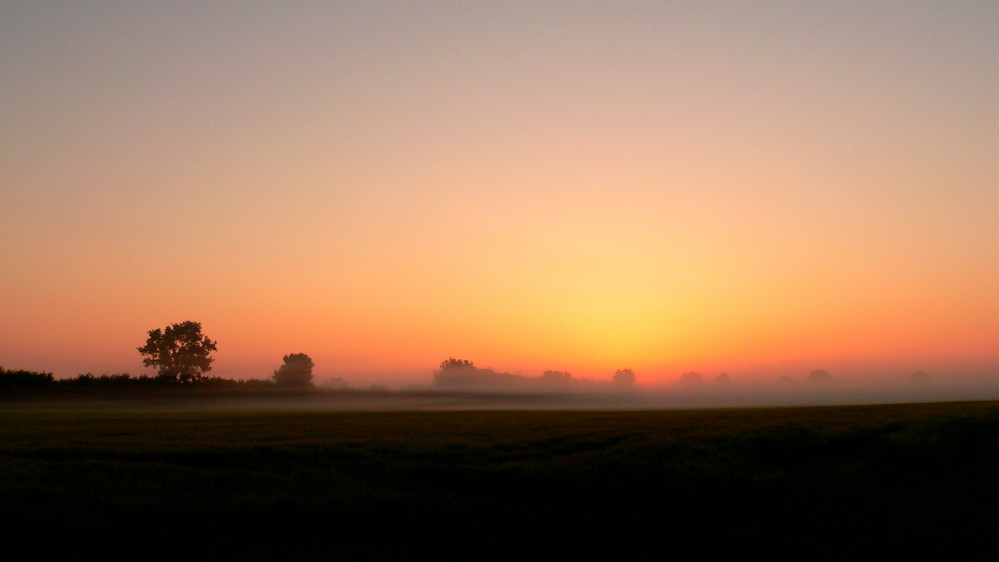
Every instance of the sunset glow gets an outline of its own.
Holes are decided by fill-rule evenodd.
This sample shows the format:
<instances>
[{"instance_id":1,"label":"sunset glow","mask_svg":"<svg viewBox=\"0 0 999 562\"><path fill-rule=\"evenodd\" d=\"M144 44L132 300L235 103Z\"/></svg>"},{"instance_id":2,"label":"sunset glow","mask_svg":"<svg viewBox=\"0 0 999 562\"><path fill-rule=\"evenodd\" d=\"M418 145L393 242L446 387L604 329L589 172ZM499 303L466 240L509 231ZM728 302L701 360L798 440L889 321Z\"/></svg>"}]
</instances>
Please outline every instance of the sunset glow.
<instances>
[{"instance_id":1,"label":"sunset glow","mask_svg":"<svg viewBox=\"0 0 999 562\"><path fill-rule=\"evenodd\" d=\"M422 385L445 357L467 358L484 367L534 376L549 368L606 381L617 368L633 368L641 385L670 383L686 370L764 380L824 368L843 378L905 375L921 368L941 377L999 372L999 4L971 1L886 3L414 3L2 3L0 23L0 366L56 373L146 372L136 351L150 329L193 319L219 344L213 376L268 378L286 353L306 352L316 361L316 378L341 377L353 384Z\"/></svg>"}]
</instances>

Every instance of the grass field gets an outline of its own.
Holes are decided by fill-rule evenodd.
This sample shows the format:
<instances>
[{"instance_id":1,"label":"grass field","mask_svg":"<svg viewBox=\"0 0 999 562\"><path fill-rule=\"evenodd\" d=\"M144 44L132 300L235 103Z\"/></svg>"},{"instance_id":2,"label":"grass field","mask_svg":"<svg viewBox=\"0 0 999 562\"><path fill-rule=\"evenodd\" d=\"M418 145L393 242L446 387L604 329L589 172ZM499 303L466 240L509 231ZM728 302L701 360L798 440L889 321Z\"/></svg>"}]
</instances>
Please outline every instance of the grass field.
<instances>
[{"instance_id":1,"label":"grass field","mask_svg":"<svg viewBox=\"0 0 999 562\"><path fill-rule=\"evenodd\" d=\"M331 412L7 408L0 411L0 516L7 546L38 557L98 555L104 558L188 559L400 559L429 555L438 559L708 559L734 552L764 554L770 559L895 559L905 556L954 560L996 559L999 549L999 403L952 403L908 405L730 410L601 412L549 411ZM40 542L25 538L37 529L47 538Z\"/></svg>"}]
</instances>

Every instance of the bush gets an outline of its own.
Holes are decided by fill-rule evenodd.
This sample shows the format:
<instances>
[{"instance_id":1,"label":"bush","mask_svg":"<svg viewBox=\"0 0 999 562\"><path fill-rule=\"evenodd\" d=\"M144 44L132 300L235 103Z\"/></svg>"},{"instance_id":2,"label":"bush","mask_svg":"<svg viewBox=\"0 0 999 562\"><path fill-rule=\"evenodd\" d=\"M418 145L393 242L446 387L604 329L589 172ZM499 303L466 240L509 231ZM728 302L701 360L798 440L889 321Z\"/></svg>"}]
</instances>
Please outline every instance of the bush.
<instances>
[{"instance_id":1,"label":"bush","mask_svg":"<svg viewBox=\"0 0 999 562\"><path fill-rule=\"evenodd\" d=\"M284 387L312 387L312 380L313 376L312 371L314 363L310 357L304 353L296 353L283 356L284 363L279 369L274 372L274 380L277 385Z\"/></svg>"},{"instance_id":2,"label":"bush","mask_svg":"<svg viewBox=\"0 0 999 562\"><path fill-rule=\"evenodd\" d=\"M5 369L0 366L0 389L35 388L52 384L54 380L53 374L45 372L35 372L24 370L18 370L14 371Z\"/></svg>"}]
</instances>

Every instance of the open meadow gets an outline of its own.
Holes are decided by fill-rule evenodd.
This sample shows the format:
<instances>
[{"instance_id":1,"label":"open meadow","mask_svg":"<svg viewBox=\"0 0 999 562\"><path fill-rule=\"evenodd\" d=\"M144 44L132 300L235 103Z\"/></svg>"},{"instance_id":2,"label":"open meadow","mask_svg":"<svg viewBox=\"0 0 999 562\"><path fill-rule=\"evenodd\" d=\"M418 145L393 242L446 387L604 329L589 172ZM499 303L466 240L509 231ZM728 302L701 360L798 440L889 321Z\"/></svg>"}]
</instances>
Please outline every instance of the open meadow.
<instances>
[{"instance_id":1,"label":"open meadow","mask_svg":"<svg viewBox=\"0 0 999 562\"><path fill-rule=\"evenodd\" d=\"M769 559L897 559L904 555L945 559L995 559L999 547L999 402L835 407L650 411L274 411L107 408L55 408L45 403L0 409L0 512L6 547L33 558L90 553L104 558L189 559L402 559L426 555L439 559L590 559L614 557L710 558L732 552L765 554Z\"/></svg>"}]
</instances>

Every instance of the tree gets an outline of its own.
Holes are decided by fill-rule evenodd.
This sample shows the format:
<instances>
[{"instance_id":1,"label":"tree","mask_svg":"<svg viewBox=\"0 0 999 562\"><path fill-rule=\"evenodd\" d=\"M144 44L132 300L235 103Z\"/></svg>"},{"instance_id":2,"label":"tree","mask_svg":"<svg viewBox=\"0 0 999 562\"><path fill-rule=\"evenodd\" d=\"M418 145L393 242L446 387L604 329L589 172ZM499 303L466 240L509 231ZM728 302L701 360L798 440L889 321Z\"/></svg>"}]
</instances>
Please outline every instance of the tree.
<instances>
[{"instance_id":1,"label":"tree","mask_svg":"<svg viewBox=\"0 0 999 562\"><path fill-rule=\"evenodd\" d=\"M576 381L569 371L549 370L544 371L540 377L534 378L527 379L543 390L552 391L564 391L569 389Z\"/></svg>"},{"instance_id":2,"label":"tree","mask_svg":"<svg viewBox=\"0 0 999 562\"><path fill-rule=\"evenodd\" d=\"M560 384L567 384L573 382L573 376L568 371L545 370L541 376L541 380L549 383Z\"/></svg>"},{"instance_id":3,"label":"tree","mask_svg":"<svg viewBox=\"0 0 999 562\"><path fill-rule=\"evenodd\" d=\"M441 361L439 366L439 370L434 372L434 384L439 386L464 387L477 385L482 383L483 379L472 361L464 359L459 359L452 357Z\"/></svg>"},{"instance_id":4,"label":"tree","mask_svg":"<svg viewBox=\"0 0 999 562\"><path fill-rule=\"evenodd\" d=\"M633 385L637 379L631 368L622 369L616 370L613 379L614 384L625 387Z\"/></svg>"},{"instance_id":5,"label":"tree","mask_svg":"<svg viewBox=\"0 0 999 562\"><path fill-rule=\"evenodd\" d=\"M211 370L211 364L214 359L209 355L217 349L217 343L202 334L200 322L186 321L169 325L164 329L149 330L146 344L136 349L144 356L143 363L144 367L157 367L159 371L158 378L172 382L191 383L199 381L203 373Z\"/></svg>"},{"instance_id":6,"label":"tree","mask_svg":"<svg viewBox=\"0 0 999 562\"><path fill-rule=\"evenodd\" d=\"M452 357L442 361L439 366L441 372L448 370L455 370L474 369L474 363L471 361L463 359L457 359Z\"/></svg>"},{"instance_id":7,"label":"tree","mask_svg":"<svg viewBox=\"0 0 999 562\"><path fill-rule=\"evenodd\" d=\"M311 358L306 353L295 353L283 356L283 364L279 369L275 371L273 376L275 383L280 386L293 387L311 387L313 375L312 370L315 365Z\"/></svg>"}]
</instances>

